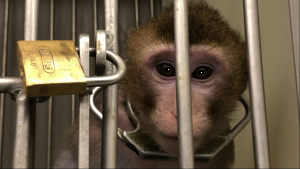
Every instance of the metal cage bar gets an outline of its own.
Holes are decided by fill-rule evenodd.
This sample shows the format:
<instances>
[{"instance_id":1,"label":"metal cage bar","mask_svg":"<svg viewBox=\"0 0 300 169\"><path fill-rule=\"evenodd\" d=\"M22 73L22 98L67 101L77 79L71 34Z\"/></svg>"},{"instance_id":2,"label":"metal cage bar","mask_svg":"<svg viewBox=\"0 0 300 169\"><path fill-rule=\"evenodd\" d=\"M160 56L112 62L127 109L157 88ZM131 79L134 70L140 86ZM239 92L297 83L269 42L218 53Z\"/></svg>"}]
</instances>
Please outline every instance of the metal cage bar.
<instances>
[{"instance_id":1,"label":"metal cage bar","mask_svg":"<svg viewBox=\"0 0 300 169\"><path fill-rule=\"evenodd\" d=\"M9 0L6 0L5 3L5 16L4 21L5 19L4 28L3 47L2 70L1 77L5 77L6 75L6 68L7 50L7 41L8 21L8 17L9 11L8 13L9 7ZM2 151L3 133L3 122L4 104L5 95L6 94L2 93L0 95L0 168L2 165Z\"/></svg>"},{"instance_id":2,"label":"metal cage bar","mask_svg":"<svg viewBox=\"0 0 300 169\"><path fill-rule=\"evenodd\" d=\"M117 84L106 87L104 87L103 92L103 111L102 132L101 167L104 168L116 168L116 161L117 153L116 149L117 137L117 125L118 91L118 84ZM112 50L114 53L118 53L118 36L117 32L118 14L118 0L105 0L105 25L106 33L112 35L113 39L113 43ZM107 63L108 70L107 68L106 74L110 74L116 71L115 67L112 63Z\"/></svg>"},{"instance_id":3,"label":"metal cage bar","mask_svg":"<svg viewBox=\"0 0 300 169\"><path fill-rule=\"evenodd\" d=\"M78 167L81 168L89 168L89 120L90 108L89 104L90 100L90 94L89 89L88 87L85 93L86 94L83 94L79 95L80 104L79 119L79 129L78 160ZM90 77L90 67L89 62L90 64L89 51L89 35L85 34L81 34L79 39L80 57L81 62L86 77Z\"/></svg>"},{"instance_id":4,"label":"metal cage bar","mask_svg":"<svg viewBox=\"0 0 300 169\"><path fill-rule=\"evenodd\" d=\"M52 141L51 143L52 137L52 110L53 102L52 97L50 97L48 103L48 127L47 144L47 168L51 168L51 157L52 151L51 152L52 145ZM53 40L54 34L53 35L54 19L54 0L51 0L50 3L50 38L48 39Z\"/></svg>"},{"instance_id":5,"label":"metal cage bar","mask_svg":"<svg viewBox=\"0 0 300 169\"><path fill-rule=\"evenodd\" d=\"M154 16L154 7L153 0L150 0L150 6L151 18L155 17Z\"/></svg>"},{"instance_id":6,"label":"metal cage bar","mask_svg":"<svg viewBox=\"0 0 300 169\"><path fill-rule=\"evenodd\" d=\"M136 28L140 27L139 26L139 16L138 11L139 13L138 4L138 0L135 0L135 20Z\"/></svg>"},{"instance_id":7,"label":"metal cage bar","mask_svg":"<svg viewBox=\"0 0 300 169\"><path fill-rule=\"evenodd\" d=\"M34 99L27 98L24 93L23 89L16 89L17 116L16 133L14 151L13 164L13 168L29 168L33 163L29 161L32 156L30 153L30 146L34 146L33 130L32 127L34 127L35 121L31 121L30 119L35 119L35 111L36 103ZM37 28L38 10L39 0L25 0L25 11L24 34L24 40L36 40L37 36Z\"/></svg>"},{"instance_id":8,"label":"metal cage bar","mask_svg":"<svg viewBox=\"0 0 300 169\"><path fill-rule=\"evenodd\" d=\"M295 67L295 72L297 87L298 104L299 116L300 114L300 104L299 85L299 0L289 0L290 17L291 23L291 29L293 45L293 51Z\"/></svg>"},{"instance_id":9,"label":"metal cage bar","mask_svg":"<svg viewBox=\"0 0 300 169\"><path fill-rule=\"evenodd\" d=\"M254 133L255 158L257 168L270 168L266 121L264 101L264 94L262 72L261 65L259 36L257 6L257 0L244 0L244 4L246 31L248 46L250 81L250 91L252 115L253 119L252 121ZM176 67L179 70L187 69L176 73L186 73L177 75L178 119L179 128L180 154L180 163L182 168L193 168L193 160L192 141L191 134L192 136L190 101L190 88L189 79L179 80L179 78L185 76L189 66L185 61L185 68L179 68L177 64ZM117 105L118 93L117 84L109 87L105 87L104 92L104 103L103 132L102 151L102 168L112 168L116 167L116 140L117 126L116 119L113 120L106 118L112 115L117 117ZM29 167L28 157L30 128L30 110L34 109L35 105L35 101L26 98L22 89L17 96L17 110L19 117L26 117L22 124L26 125L21 131L17 129L17 133L22 135L23 140L16 140L14 163L15 168ZM179 10L174 10L175 15L176 45L176 63L182 63L178 56L184 56L188 55L188 48L187 15L187 1L183 0L175 0L175 8ZM26 0L24 34L25 40L36 40L37 34L38 0ZM117 18L117 11L118 5L116 0L105 0L106 20L106 29L107 33L112 34L114 38L113 52L118 53ZM5 74L7 35L8 9L9 0L6 0L5 15L5 25L3 57L2 78ZM47 167L50 168L51 143L51 125L49 125L48 134L48 146ZM72 38L75 42L75 0L72 0ZM1 101L0 120L4 119L3 118L4 97L1 93ZM139 23L138 18L137 0L135 5L136 13L136 26L138 27ZM52 12L51 27L50 39L53 39L53 14ZM49 106L49 124L52 122L50 117L52 105L50 101ZM151 8L151 17L153 17L153 0L150 0ZM0 91L7 90L5 85L0 84ZM183 115L180 111L190 112L190 116ZM19 79L10 78L14 81L19 84ZM72 107L75 107L75 96L72 102ZM0 137L0 143L2 139L2 128L1 126ZM88 162L83 165L78 167L88 167ZM51 11L53 11L53 0L51 0ZM111 73L116 70L113 68L107 72ZM72 108L72 112L75 112L75 108ZM177 42L182 42L179 46ZM108 67L113 67L110 63ZM182 91L182 86L186 89ZM0 125L2 125L3 121L0 121ZM20 101L21 96L24 100ZM72 117L72 122L74 121L74 117ZM22 160L18 161L21 157L22 155ZM20 155L18 151L22 152Z\"/></svg>"},{"instance_id":10,"label":"metal cage bar","mask_svg":"<svg viewBox=\"0 0 300 169\"><path fill-rule=\"evenodd\" d=\"M179 144L179 160L181 168L194 168L194 158L192 133L192 122L191 99L190 71L189 66L189 59L186 59L189 54L188 17L188 1L184 0L174 0L174 16L175 44L176 66L176 74L176 82L177 114L177 124Z\"/></svg>"},{"instance_id":11,"label":"metal cage bar","mask_svg":"<svg viewBox=\"0 0 300 169\"><path fill-rule=\"evenodd\" d=\"M244 11L246 34L247 47L248 61L249 83L251 106L252 119L253 141L254 146L255 162L256 168L270 168L269 155L268 139L267 132L267 124L265 106L264 90L263 81L262 65L261 60L260 37L259 28L258 11L258 7L257 0L244 0Z\"/></svg>"},{"instance_id":12,"label":"metal cage bar","mask_svg":"<svg viewBox=\"0 0 300 169\"><path fill-rule=\"evenodd\" d=\"M75 4L76 6L75 0L72 0L72 39L75 45L75 35L76 31L75 24L76 23L75 16ZM75 95L72 95L71 98L71 123L74 124L75 120L75 106L76 108L75 99Z\"/></svg>"},{"instance_id":13,"label":"metal cage bar","mask_svg":"<svg viewBox=\"0 0 300 169\"><path fill-rule=\"evenodd\" d=\"M35 100L30 98L26 97L25 93L22 88L20 88L15 90L16 94L17 112L16 128L15 139L15 144L13 160L13 168L29 168L33 167L33 164L30 160L32 157L33 150L32 146L34 146L34 128L32 128L35 121L32 120L32 117L35 116L35 107L36 105Z\"/></svg>"}]
</instances>

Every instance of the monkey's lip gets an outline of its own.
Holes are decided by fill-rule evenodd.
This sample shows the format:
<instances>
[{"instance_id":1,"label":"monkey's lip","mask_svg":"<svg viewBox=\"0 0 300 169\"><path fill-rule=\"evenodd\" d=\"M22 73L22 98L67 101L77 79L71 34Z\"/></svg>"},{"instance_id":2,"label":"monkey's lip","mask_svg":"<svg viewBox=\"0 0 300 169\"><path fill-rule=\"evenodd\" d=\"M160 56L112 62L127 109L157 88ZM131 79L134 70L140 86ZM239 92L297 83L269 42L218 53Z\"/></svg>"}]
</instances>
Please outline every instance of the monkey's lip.
<instances>
[{"instance_id":1,"label":"monkey's lip","mask_svg":"<svg viewBox=\"0 0 300 169\"><path fill-rule=\"evenodd\" d=\"M159 133L161 137L173 140L177 140L178 138L178 136L176 135L168 135L163 133Z\"/></svg>"}]
</instances>

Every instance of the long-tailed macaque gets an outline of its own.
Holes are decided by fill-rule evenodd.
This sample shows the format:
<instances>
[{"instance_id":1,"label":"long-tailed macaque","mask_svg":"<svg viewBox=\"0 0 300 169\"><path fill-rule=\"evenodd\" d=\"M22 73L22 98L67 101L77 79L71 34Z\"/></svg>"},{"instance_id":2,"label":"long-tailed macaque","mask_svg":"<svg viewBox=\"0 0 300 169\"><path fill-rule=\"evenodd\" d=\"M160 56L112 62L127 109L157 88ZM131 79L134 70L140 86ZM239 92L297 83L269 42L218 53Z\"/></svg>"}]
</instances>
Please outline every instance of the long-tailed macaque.
<instances>
[{"instance_id":1,"label":"long-tailed macaque","mask_svg":"<svg viewBox=\"0 0 300 169\"><path fill-rule=\"evenodd\" d=\"M235 109L239 98L245 89L247 84L246 48L238 33L231 29L227 22L223 20L218 11L209 6L203 1L190 2L188 8L189 40L190 54L186 57L190 61L193 137L195 151L206 146L218 136L224 136L231 130L229 125L231 112ZM171 155L178 155L176 96L175 57L174 40L174 19L173 6L165 9L156 17L144 25L130 32L127 42L127 70L126 75L120 86L118 117L118 126L124 130L134 130L125 112L125 102L128 97L140 124L141 129L153 138L161 150ZM155 161L141 159L132 151L118 141L118 147L117 168L179 168L179 161ZM78 125L74 125L69 131L65 142L65 146L56 163L56 167L77 167L78 155ZM101 122L91 114L90 129L90 167L100 167L101 129ZM226 168L231 167L234 161L234 144L230 143L209 163L195 163L195 167L214 168Z\"/></svg>"}]
</instances>

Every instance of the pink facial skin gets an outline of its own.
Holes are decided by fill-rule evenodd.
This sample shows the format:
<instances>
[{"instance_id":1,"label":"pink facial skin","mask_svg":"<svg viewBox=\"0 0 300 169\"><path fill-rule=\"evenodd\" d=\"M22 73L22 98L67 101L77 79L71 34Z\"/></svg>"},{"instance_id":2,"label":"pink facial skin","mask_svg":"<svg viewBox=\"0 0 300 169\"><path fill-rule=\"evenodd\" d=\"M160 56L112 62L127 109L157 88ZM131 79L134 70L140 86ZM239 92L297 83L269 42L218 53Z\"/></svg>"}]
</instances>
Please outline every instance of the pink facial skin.
<instances>
[{"instance_id":1,"label":"pink facial skin","mask_svg":"<svg viewBox=\"0 0 300 169\"><path fill-rule=\"evenodd\" d=\"M168 153L174 155L178 155L177 126L176 93L176 76L166 77L159 74L156 69L156 66L162 63L167 63L173 65L174 69L176 67L174 46L168 45L161 45L150 48L148 51L143 51L144 55L142 63L142 67L145 67L146 72L150 72L150 82L157 92L157 103L155 111L150 117L141 115L141 122L149 126L153 126L153 130L149 131L158 144ZM190 60L191 88L192 108L193 130L193 138L195 143L194 146L195 151L201 144L201 140L209 131L212 125L207 115L206 108L207 110L207 99L214 88L221 83L226 71L227 63L223 58L221 50L207 46L194 46L190 48L189 62ZM206 66L212 69L213 71L212 75L206 79L197 79L192 77L192 72L199 66Z\"/></svg>"}]
</instances>

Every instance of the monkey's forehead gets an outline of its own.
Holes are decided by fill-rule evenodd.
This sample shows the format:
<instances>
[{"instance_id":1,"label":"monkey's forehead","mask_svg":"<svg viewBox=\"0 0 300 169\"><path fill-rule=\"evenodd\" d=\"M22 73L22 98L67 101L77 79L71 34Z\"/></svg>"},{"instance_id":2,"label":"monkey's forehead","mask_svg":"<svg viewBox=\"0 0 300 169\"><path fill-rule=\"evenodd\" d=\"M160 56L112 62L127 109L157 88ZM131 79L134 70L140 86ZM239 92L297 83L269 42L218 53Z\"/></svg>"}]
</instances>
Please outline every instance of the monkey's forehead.
<instances>
[{"instance_id":1,"label":"monkey's forehead","mask_svg":"<svg viewBox=\"0 0 300 169\"><path fill-rule=\"evenodd\" d=\"M152 59L154 58L152 57L163 55L172 55L172 57L175 56L175 48L174 44L158 44L160 45L156 45L149 47L151 48L146 48L141 51L140 52L141 55L143 55L143 60L147 62L148 61ZM198 55L202 55L204 54L208 56L209 57L213 57L218 60L223 60L226 58L222 49L213 46L205 45L194 45L190 47L189 57L197 57Z\"/></svg>"},{"instance_id":2,"label":"monkey's forehead","mask_svg":"<svg viewBox=\"0 0 300 169\"><path fill-rule=\"evenodd\" d=\"M212 45L221 46L225 48L230 48L234 47L238 50L243 50L242 46L244 42L240 38L239 34L230 28L228 24L219 13L218 11L211 7L207 5L207 3L203 1L198 1L196 2L190 2L188 8L189 39L190 46L196 45L200 44L214 46ZM174 17L173 6L165 9L155 18L146 24L137 29L130 34L128 41L128 48L140 48L142 49L148 46L153 46L161 44L170 43L174 43Z\"/></svg>"}]
</instances>

